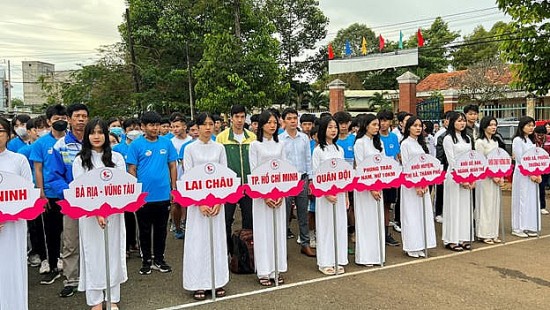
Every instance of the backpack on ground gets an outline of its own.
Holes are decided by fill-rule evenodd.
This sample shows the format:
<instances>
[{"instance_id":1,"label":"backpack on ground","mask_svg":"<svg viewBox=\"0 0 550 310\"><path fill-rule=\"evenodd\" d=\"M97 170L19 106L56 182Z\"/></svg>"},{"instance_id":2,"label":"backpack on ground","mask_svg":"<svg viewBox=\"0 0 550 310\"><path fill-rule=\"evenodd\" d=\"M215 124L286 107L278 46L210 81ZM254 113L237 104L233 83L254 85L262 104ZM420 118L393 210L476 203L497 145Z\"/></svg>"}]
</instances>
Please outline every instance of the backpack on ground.
<instances>
[{"instance_id":1,"label":"backpack on ground","mask_svg":"<svg viewBox=\"0 0 550 310\"><path fill-rule=\"evenodd\" d=\"M254 252L253 233L251 229L244 229L236 231L231 237L232 243L232 247L230 264L230 268L231 272L238 274L250 274L255 273Z\"/></svg>"}]
</instances>

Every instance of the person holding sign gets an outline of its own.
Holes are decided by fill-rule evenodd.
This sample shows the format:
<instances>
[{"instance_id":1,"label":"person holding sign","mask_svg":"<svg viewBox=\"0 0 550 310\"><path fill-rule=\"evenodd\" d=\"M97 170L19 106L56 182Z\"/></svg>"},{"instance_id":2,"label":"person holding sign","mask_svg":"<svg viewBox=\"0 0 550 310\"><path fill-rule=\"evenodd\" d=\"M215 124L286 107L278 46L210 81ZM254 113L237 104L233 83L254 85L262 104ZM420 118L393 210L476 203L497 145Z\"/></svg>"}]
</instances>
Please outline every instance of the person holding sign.
<instances>
[{"instance_id":1,"label":"person holding sign","mask_svg":"<svg viewBox=\"0 0 550 310\"><path fill-rule=\"evenodd\" d=\"M25 220L19 220L8 222L0 222L0 274L2 275L0 279L0 309L28 309L28 273L26 260L27 252L27 224ZM32 176L29 163L23 155L12 152L7 149L7 145L11 131L9 122L4 118L0 118L0 171L18 175L32 182Z\"/></svg>"},{"instance_id":2,"label":"person holding sign","mask_svg":"<svg viewBox=\"0 0 550 310\"><path fill-rule=\"evenodd\" d=\"M496 177L494 178L487 178L478 182L476 193L476 236L481 239L484 243L489 244L499 243L502 241L498 238L499 230L499 219L501 204L500 186L504 184L504 177ZM480 120L479 136L475 143L475 149L486 156L491 152L499 147L504 148L504 143L496 137L497 121L493 116L485 116Z\"/></svg>"},{"instance_id":3,"label":"person holding sign","mask_svg":"<svg viewBox=\"0 0 550 310\"><path fill-rule=\"evenodd\" d=\"M456 159L462 154L472 149L471 138L467 133L466 129L466 116L462 113L454 113L449 120L448 132L443 141L443 147L449 166L444 185L443 205L444 203L443 215L442 238L447 249L454 251L462 251L470 248L470 243L463 243L470 240L470 209L465 207L470 205L470 190L475 187L475 183L457 183L453 178L450 172L457 168Z\"/></svg>"},{"instance_id":4,"label":"person holding sign","mask_svg":"<svg viewBox=\"0 0 550 310\"><path fill-rule=\"evenodd\" d=\"M210 252L209 229L209 216L213 221L214 247L215 291L216 297L224 297L226 293L223 287L229 282L229 269L227 261L227 249L224 205L218 204L212 207L206 206L190 206L187 211L186 226L186 235L183 254L183 287L187 290L193 291L193 299L198 300L206 300L206 293L212 286L210 264L207 257L213 257ZM202 113L195 118L199 129L199 137L197 141L188 145L184 154L184 174L196 166L208 163L216 163L228 165L224 146L211 140L211 136L214 129L214 121L212 115L207 113Z\"/></svg>"},{"instance_id":5,"label":"person holding sign","mask_svg":"<svg viewBox=\"0 0 550 310\"><path fill-rule=\"evenodd\" d=\"M514 136L512 144L512 152L516 162L513 178L512 189L512 235L523 238L532 237L536 237L539 225L537 222L538 218L536 212L539 212L537 197L539 194L538 187L542 180L541 176L525 176L520 172L519 167L522 163L521 160L524 153L529 149L535 147L534 138L534 133L535 123L534 119L528 116L525 116L520 118L517 130Z\"/></svg>"},{"instance_id":6,"label":"person holding sign","mask_svg":"<svg viewBox=\"0 0 550 310\"><path fill-rule=\"evenodd\" d=\"M382 195L382 191L354 191L355 199L355 226L356 232L355 259L356 264L371 266L374 264L382 265L384 262L384 257L385 253L380 253L384 248L385 239L382 230L384 223L383 217L378 217L378 212L383 213L383 209L384 203ZM359 128L354 146L355 163L358 165L365 160L368 155L377 154L381 154L383 150L379 132L379 121L374 114L361 115L357 117ZM381 222L377 221L381 218Z\"/></svg>"},{"instance_id":7,"label":"person holding sign","mask_svg":"<svg viewBox=\"0 0 550 310\"><path fill-rule=\"evenodd\" d=\"M276 199L253 199L253 220L254 242L254 258L257 275L262 286L272 286L276 280L279 284L284 284L284 278L280 276L275 280L275 273L287 272L286 220L287 222L285 198L280 197ZM258 122L258 129L257 140L251 143L249 153L250 171L254 170L255 168L272 159L286 159L286 155L283 149L284 144L279 142L278 135L279 126L276 115L271 110L266 110L260 114ZM278 255L278 260L276 265L274 255L274 238L277 237ZM274 237L273 216L276 216L277 227L276 228L278 235ZM274 213L272 209L277 209ZM278 270L274 270L277 265Z\"/></svg>"},{"instance_id":8,"label":"person holding sign","mask_svg":"<svg viewBox=\"0 0 550 310\"><path fill-rule=\"evenodd\" d=\"M424 250L425 248L424 238L426 235L426 244L427 248L432 248L436 247L435 231L433 220L428 220L423 224L423 218L432 219L432 202L428 194L428 187L424 186L409 188L403 185L401 187L400 202L402 221L402 236L403 250L411 257L416 258L425 256ZM426 154L429 152L422 134L423 126L421 119L416 116L412 116L406 121L403 138L401 145L401 159L404 166L417 155ZM425 216L421 215L424 211Z\"/></svg>"},{"instance_id":9,"label":"person holding sign","mask_svg":"<svg viewBox=\"0 0 550 310\"><path fill-rule=\"evenodd\" d=\"M349 202L347 193L340 193L337 195L329 195L316 198L316 210L315 215L317 231L317 262L319 271L326 275L332 275L336 274L335 266L334 240L333 231L334 233L333 212L332 208L336 208L337 216L338 219L336 224L338 251L338 274L341 274L345 272L343 265L348 265L348 260L347 251L348 245L347 234L346 211L349 207ZM314 149L312 157L312 170L317 171L321 163L334 158L344 158L344 151L335 143L338 138L339 128L335 119L331 116L326 116L320 119L319 125L318 138L319 145Z\"/></svg>"},{"instance_id":10,"label":"person holding sign","mask_svg":"<svg viewBox=\"0 0 550 310\"><path fill-rule=\"evenodd\" d=\"M120 284L127 281L126 256L126 233L124 221L124 214L114 214L106 218L101 216L89 217L83 217L79 218L80 252L80 278L78 290L86 292L86 302L94 310L102 309L102 303L107 300L105 271L107 267L105 263L105 243L103 230L106 226L109 231L109 259L110 279L112 302L111 309L118 309L116 304L120 301ZM72 173L75 179L91 170L106 167L113 167L125 171L126 167L124 159L120 153L112 152L109 140L109 130L106 122L98 118L94 118L85 126L82 149L75 159L72 168Z\"/></svg>"}]
</instances>

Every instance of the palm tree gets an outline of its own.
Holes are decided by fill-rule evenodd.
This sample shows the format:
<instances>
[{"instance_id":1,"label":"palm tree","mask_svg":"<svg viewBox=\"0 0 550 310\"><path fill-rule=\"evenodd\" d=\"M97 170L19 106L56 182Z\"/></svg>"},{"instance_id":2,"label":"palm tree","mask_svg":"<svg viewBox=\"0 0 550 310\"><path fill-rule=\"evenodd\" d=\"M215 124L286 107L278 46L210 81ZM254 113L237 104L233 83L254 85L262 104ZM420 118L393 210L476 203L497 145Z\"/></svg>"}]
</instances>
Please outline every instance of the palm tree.
<instances>
[{"instance_id":1,"label":"palm tree","mask_svg":"<svg viewBox=\"0 0 550 310\"><path fill-rule=\"evenodd\" d=\"M323 91L314 90L310 90L310 102L311 106L315 109L318 110L322 107L327 108L329 103L327 96L325 95Z\"/></svg>"},{"instance_id":2,"label":"palm tree","mask_svg":"<svg viewBox=\"0 0 550 310\"><path fill-rule=\"evenodd\" d=\"M391 111L393 107L392 105L392 101L384 97L389 94L386 92L378 93L380 92L375 92L371 98L369 98L369 110L372 111L390 110Z\"/></svg>"}]
</instances>

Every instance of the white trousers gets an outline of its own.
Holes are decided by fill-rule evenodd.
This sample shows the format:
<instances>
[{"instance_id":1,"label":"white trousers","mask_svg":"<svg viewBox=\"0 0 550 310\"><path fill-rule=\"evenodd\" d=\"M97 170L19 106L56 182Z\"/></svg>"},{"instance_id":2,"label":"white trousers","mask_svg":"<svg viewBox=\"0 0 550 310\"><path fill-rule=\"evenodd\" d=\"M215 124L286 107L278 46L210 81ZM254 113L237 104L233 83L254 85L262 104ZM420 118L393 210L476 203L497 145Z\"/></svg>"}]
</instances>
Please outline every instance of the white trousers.
<instances>
[{"instance_id":1,"label":"white trousers","mask_svg":"<svg viewBox=\"0 0 550 310\"><path fill-rule=\"evenodd\" d=\"M86 290L86 301L89 307L90 306L94 306L100 304L104 301L107 301L107 294L106 290ZM116 303L120 302L120 284L112 287L111 288L111 303Z\"/></svg>"}]
</instances>

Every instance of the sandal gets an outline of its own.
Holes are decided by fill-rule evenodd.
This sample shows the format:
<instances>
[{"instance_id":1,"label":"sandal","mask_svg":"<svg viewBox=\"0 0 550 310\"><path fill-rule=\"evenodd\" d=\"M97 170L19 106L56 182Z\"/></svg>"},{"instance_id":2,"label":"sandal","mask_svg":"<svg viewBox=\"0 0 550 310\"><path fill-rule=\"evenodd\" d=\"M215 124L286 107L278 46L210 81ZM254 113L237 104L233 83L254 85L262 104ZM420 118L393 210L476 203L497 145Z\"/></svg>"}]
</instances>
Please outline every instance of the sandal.
<instances>
[{"instance_id":1,"label":"sandal","mask_svg":"<svg viewBox=\"0 0 550 310\"><path fill-rule=\"evenodd\" d=\"M215 294L217 298L225 297L226 296L226 292L224 288L222 287L223 288L218 288L215 290Z\"/></svg>"},{"instance_id":2,"label":"sandal","mask_svg":"<svg viewBox=\"0 0 550 310\"><path fill-rule=\"evenodd\" d=\"M273 283L270 281L272 280L267 277L261 277L260 279L259 277L259 282L261 286L268 287L272 286Z\"/></svg>"},{"instance_id":3,"label":"sandal","mask_svg":"<svg viewBox=\"0 0 550 310\"><path fill-rule=\"evenodd\" d=\"M471 248L471 243L462 243L461 246L464 250L470 250Z\"/></svg>"},{"instance_id":4,"label":"sandal","mask_svg":"<svg viewBox=\"0 0 550 310\"><path fill-rule=\"evenodd\" d=\"M503 241L498 238L494 238L493 241L495 243L500 243Z\"/></svg>"},{"instance_id":5,"label":"sandal","mask_svg":"<svg viewBox=\"0 0 550 310\"><path fill-rule=\"evenodd\" d=\"M285 282L283 277L279 275L277 282L278 282L278 286L279 285L285 284L283 283ZM274 282L274 279L273 280Z\"/></svg>"},{"instance_id":6,"label":"sandal","mask_svg":"<svg viewBox=\"0 0 550 310\"><path fill-rule=\"evenodd\" d=\"M206 291L204 290L198 290L194 292L193 297L196 300L201 301L206 299Z\"/></svg>"},{"instance_id":7,"label":"sandal","mask_svg":"<svg viewBox=\"0 0 550 310\"><path fill-rule=\"evenodd\" d=\"M335 270L334 267L330 266L326 267L319 267L319 271L325 275L333 275L335 274Z\"/></svg>"},{"instance_id":8,"label":"sandal","mask_svg":"<svg viewBox=\"0 0 550 310\"><path fill-rule=\"evenodd\" d=\"M483 239L483 242L486 244L493 245L494 243L493 239Z\"/></svg>"},{"instance_id":9,"label":"sandal","mask_svg":"<svg viewBox=\"0 0 550 310\"><path fill-rule=\"evenodd\" d=\"M460 244L456 244L448 243L450 244L446 244L445 247L446 248L452 251L460 252L464 250L464 249Z\"/></svg>"}]
</instances>

